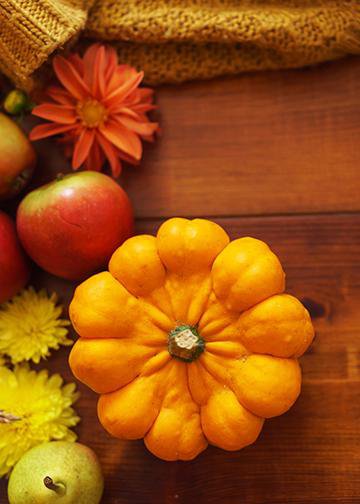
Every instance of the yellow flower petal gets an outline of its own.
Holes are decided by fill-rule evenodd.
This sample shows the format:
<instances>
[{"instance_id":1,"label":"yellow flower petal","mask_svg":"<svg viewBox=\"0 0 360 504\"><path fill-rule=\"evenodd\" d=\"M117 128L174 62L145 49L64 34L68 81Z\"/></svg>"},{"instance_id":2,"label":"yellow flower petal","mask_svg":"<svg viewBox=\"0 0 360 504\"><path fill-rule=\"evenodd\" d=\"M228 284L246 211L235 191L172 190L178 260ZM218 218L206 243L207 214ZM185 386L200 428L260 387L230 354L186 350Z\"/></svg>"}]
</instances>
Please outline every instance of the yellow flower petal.
<instances>
[{"instance_id":1,"label":"yellow flower petal","mask_svg":"<svg viewBox=\"0 0 360 504\"><path fill-rule=\"evenodd\" d=\"M49 357L50 349L58 349L60 345L69 345L73 343L71 339L67 338L69 321L65 319L61 319L62 307L57 305L57 297L55 293L49 296L44 289L37 293L31 286L0 307L0 354L8 355L13 364L30 360L37 363L43 358Z\"/></svg>"},{"instance_id":2,"label":"yellow flower petal","mask_svg":"<svg viewBox=\"0 0 360 504\"><path fill-rule=\"evenodd\" d=\"M68 384L64 386L62 378L56 374L49 377L46 369L39 372L30 370L27 364L16 366L13 371L5 367L0 367L0 396L1 400L0 419L0 477L8 473L25 452L35 445L52 440L76 441L76 434L69 429L78 423L79 419L71 405L79 398L74 384Z\"/></svg>"}]
</instances>

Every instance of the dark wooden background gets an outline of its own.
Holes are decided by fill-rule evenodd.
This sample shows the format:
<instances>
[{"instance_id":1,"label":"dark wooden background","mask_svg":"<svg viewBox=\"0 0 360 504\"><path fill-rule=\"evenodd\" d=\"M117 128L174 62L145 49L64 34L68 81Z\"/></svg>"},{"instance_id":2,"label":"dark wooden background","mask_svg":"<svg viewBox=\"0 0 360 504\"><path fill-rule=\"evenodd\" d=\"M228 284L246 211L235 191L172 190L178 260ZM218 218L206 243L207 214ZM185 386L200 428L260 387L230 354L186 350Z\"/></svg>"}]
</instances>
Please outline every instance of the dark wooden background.
<instances>
[{"instance_id":1,"label":"dark wooden background","mask_svg":"<svg viewBox=\"0 0 360 504\"><path fill-rule=\"evenodd\" d=\"M141 168L126 168L121 181L132 197L137 217L137 231L154 233L162 220L170 216L207 216L219 222L233 236L250 235L266 240L280 257L287 273L287 288L307 305L312 314L317 334L313 346L301 360L304 373L302 395L290 412L267 422L257 443L239 452L231 453L210 447L193 462L165 463L148 453L141 442L120 442L109 437L100 426L96 416L96 395L80 384L81 398L76 406L83 420L78 428L79 440L97 451L105 473L105 491L102 504L212 503L267 504L360 503L360 85L360 59L351 58L309 69L247 75L234 78L158 89L157 98L163 133L162 138L147 148ZM66 163L50 141L38 145L40 156L38 181L57 169L66 170ZM33 278L34 285L57 289L65 303L70 299L74 285L39 272ZM73 380L67 364L68 349L61 349L42 365L62 373L67 380ZM6 503L5 482L1 482L0 501Z\"/></svg>"}]
</instances>

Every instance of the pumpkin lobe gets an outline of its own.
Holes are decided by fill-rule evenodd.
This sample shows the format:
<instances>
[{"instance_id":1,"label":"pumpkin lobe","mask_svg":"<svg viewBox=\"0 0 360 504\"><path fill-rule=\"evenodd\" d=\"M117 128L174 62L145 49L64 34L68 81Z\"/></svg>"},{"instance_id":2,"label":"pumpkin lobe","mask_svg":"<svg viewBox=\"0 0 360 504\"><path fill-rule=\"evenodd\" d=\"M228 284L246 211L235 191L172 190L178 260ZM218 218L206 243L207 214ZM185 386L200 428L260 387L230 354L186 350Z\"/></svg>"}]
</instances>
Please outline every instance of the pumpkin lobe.
<instances>
[{"instance_id":1,"label":"pumpkin lobe","mask_svg":"<svg viewBox=\"0 0 360 504\"><path fill-rule=\"evenodd\" d=\"M205 348L205 341L200 335L196 327L184 324L177 326L169 333L168 340L168 350L171 356L186 362L191 362L198 358Z\"/></svg>"}]
</instances>

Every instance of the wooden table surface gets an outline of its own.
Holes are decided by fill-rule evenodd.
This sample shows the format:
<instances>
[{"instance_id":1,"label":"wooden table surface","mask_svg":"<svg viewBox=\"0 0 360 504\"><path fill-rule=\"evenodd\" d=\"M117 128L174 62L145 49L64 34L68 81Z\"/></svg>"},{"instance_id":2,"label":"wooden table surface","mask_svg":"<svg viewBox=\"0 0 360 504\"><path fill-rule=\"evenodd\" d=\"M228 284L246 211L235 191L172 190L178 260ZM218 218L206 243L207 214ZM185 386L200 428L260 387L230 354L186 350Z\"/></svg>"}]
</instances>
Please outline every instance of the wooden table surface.
<instances>
[{"instance_id":1,"label":"wooden table surface","mask_svg":"<svg viewBox=\"0 0 360 504\"><path fill-rule=\"evenodd\" d=\"M310 310L315 324L317 336L311 348L301 360L303 371L302 394L290 412L267 422L256 444L235 453L210 447L192 462L165 463L151 455L141 441L121 442L110 438L100 426L96 416L96 395L80 384L81 397L76 406L83 420L78 428L79 440L91 446L99 455L105 474L105 491L102 504L212 503L267 504L360 503L360 171L360 59L352 58L309 69L247 75L233 78L158 89L157 98L163 133L161 139L146 149L142 167L125 169L121 182L132 197L137 217L137 231L154 233L163 219L170 216L207 216L222 224L232 237L250 235L267 241L279 256L287 273L287 290L301 299ZM66 164L52 142L44 142L38 145L40 157L38 179L47 179L49 171L66 170ZM57 290L66 304L71 296L73 285L38 272L32 280L35 285ZM67 380L73 379L67 364L68 349L61 349L42 366L62 373ZM5 485L1 482L0 502L6 502Z\"/></svg>"}]
</instances>

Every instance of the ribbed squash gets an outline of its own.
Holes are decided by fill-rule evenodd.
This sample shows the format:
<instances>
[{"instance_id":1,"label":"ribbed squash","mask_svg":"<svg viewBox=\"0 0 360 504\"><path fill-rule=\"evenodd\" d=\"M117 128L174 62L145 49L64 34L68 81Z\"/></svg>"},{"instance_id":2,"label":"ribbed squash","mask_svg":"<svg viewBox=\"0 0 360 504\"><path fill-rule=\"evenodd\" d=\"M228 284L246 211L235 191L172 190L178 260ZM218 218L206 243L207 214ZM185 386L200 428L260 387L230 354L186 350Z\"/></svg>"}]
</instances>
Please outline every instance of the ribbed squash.
<instances>
[{"instance_id":1,"label":"ribbed squash","mask_svg":"<svg viewBox=\"0 0 360 504\"><path fill-rule=\"evenodd\" d=\"M94 275L77 287L70 308L71 320L80 337L70 354L70 365L76 377L101 395L98 404L99 419L109 433L120 439L144 439L147 449L164 460L191 460L210 444L228 450L237 450L254 442L260 433L265 419L282 414L288 410L299 396L301 384L301 371L297 359L311 343L314 333L308 312L296 298L284 293L285 276L278 258L263 241L247 237L232 241L220 226L208 220L173 218L163 224L155 237L147 235L136 236L126 241L112 256L108 271Z\"/></svg>"}]
</instances>

